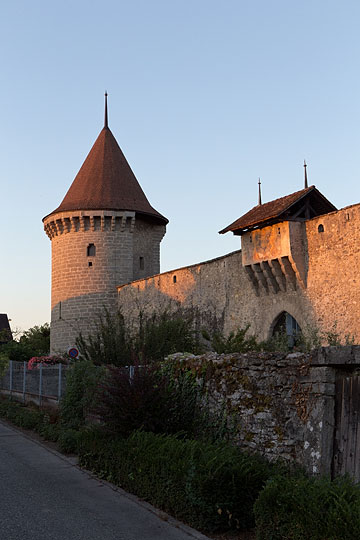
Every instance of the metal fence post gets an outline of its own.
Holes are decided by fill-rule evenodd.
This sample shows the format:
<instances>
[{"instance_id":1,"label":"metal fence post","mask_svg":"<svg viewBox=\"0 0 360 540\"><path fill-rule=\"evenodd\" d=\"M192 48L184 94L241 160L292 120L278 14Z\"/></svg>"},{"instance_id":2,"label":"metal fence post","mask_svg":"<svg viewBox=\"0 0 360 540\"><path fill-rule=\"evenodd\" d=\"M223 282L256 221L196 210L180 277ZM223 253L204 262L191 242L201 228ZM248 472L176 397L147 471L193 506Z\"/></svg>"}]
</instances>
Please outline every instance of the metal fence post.
<instances>
[{"instance_id":1,"label":"metal fence post","mask_svg":"<svg viewBox=\"0 0 360 540\"><path fill-rule=\"evenodd\" d=\"M58 379L58 402L59 402L61 398L62 388L62 365L60 362L59 366Z\"/></svg>"},{"instance_id":2,"label":"metal fence post","mask_svg":"<svg viewBox=\"0 0 360 540\"><path fill-rule=\"evenodd\" d=\"M10 371L10 378L9 382L10 398L12 397L13 377L13 362L11 359L9 363Z\"/></svg>"},{"instance_id":3,"label":"metal fence post","mask_svg":"<svg viewBox=\"0 0 360 540\"><path fill-rule=\"evenodd\" d=\"M42 399L42 366L43 368L42 364L40 364L39 369L40 369L39 378L39 406L41 406Z\"/></svg>"},{"instance_id":4,"label":"metal fence post","mask_svg":"<svg viewBox=\"0 0 360 540\"><path fill-rule=\"evenodd\" d=\"M26 373L27 363L25 360L23 363L23 402L25 403L26 385Z\"/></svg>"}]
</instances>

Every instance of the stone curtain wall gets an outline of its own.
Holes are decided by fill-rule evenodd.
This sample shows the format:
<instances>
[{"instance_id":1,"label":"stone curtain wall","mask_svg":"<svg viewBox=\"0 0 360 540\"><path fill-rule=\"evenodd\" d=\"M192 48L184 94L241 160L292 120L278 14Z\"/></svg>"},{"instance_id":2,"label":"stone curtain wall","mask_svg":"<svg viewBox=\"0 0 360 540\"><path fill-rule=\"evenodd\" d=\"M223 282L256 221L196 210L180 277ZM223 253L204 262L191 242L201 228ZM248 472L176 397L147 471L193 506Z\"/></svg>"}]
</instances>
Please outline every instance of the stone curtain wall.
<instances>
[{"instance_id":1,"label":"stone curtain wall","mask_svg":"<svg viewBox=\"0 0 360 540\"><path fill-rule=\"evenodd\" d=\"M288 354L268 353L224 354L209 353L198 356L179 354L171 355L170 360L177 370L190 369L196 376L199 382L204 380L210 404L216 409L224 407L227 412L229 429L233 431L237 444L246 450L259 452L271 460L282 459L293 460L302 465L312 474L320 473L328 475L331 471L334 425L335 372L333 368L319 365L319 353L315 351L314 355L297 353Z\"/></svg>"},{"instance_id":2,"label":"stone curtain wall","mask_svg":"<svg viewBox=\"0 0 360 540\"><path fill-rule=\"evenodd\" d=\"M360 344L360 327L358 323L360 312L360 204L307 221L300 226L305 227L303 246L304 267L301 272L304 280L297 280L294 287L286 286L286 290L256 289L243 265L242 252L238 251L213 260L163 273L118 287L118 306L129 321L138 319L139 312L150 313L166 309L175 310L180 307L197 315L201 326L210 327L215 324L225 334L250 324L250 332L262 340L269 339L277 316L283 311L290 313L307 334L315 330L322 332L338 332L344 343L347 335Z\"/></svg>"},{"instance_id":3,"label":"stone curtain wall","mask_svg":"<svg viewBox=\"0 0 360 540\"><path fill-rule=\"evenodd\" d=\"M292 314L303 328L312 323L312 308L303 289L280 291L276 294L257 295L242 265L242 251L236 251L225 256L203 263L167 272L118 287L118 305L127 320L136 322L140 312L149 314L166 310L174 311L181 308L192 313L198 317L199 325L210 330L215 327L226 334L250 324L250 332L262 340L270 338L272 323L283 310Z\"/></svg>"},{"instance_id":4,"label":"stone curtain wall","mask_svg":"<svg viewBox=\"0 0 360 540\"><path fill-rule=\"evenodd\" d=\"M359 323L360 313L360 205L358 204L327 215L318 217L306 222L306 229L308 257L308 284L307 293L314 310L314 316L319 327L326 331L331 331L336 322L336 331L344 337L348 335L355 338L355 343L360 343L360 327ZM321 224L324 232L318 232Z\"/></svg>"}]
</instances>

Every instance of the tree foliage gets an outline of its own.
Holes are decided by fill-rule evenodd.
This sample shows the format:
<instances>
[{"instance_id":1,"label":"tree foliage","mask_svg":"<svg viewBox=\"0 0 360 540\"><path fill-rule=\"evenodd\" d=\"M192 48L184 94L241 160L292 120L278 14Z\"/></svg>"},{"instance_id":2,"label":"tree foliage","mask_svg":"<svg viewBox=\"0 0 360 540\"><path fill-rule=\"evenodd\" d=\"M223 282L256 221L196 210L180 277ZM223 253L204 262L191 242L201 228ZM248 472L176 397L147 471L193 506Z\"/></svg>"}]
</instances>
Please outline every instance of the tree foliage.
<instances>
[{"instance_id":1,"label":"tree foliage","mask_svg":"<svg viewBox=\"0 0 360 540\"><path fill-rule=\"evenodd\" d=\"M24 332L18 340L13 340L0 346L0 352L2 356L15 361L29 361L30 358L34 356L40 356L48 354L50 349L50 327L48 323L46 323L40 326L35 326Z\"/></svg>"}]
</instances>

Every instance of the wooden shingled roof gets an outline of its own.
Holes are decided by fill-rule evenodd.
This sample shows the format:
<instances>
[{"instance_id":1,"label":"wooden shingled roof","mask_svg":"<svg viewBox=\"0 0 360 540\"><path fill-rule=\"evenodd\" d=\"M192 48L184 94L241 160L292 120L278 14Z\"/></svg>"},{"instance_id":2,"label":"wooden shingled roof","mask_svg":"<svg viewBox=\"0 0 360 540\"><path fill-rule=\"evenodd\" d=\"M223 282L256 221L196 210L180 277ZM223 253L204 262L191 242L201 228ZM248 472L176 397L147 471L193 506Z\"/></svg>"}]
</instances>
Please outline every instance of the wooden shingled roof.
<instances>
[{"instance_id":1,"label":"wooden shingled roof","mask_svg":"<svg viewBox=\"0 0 360 540\"><path fill-rule=\"evenodd\" d=\"M294 193L266 203L258 205L225 228L218 232L221 234L231 231L236 235L241 235L250 230L257 228L261 228L274 223L286 220L302 220L307 219L334 211L336 211L336 207L330 202L317 190L315 186L311 186Z\"/></svg>"},{"instance_id":2,"label":"wooden shingled roof","mask_svg":"<svg viewBox=\"0 0 360 540\"><path fill-rule=\"evenodd\" d=\"M83 210L123 210L133 211L160 224L167 224L168 220L151 206L118 144L110 129L105 125L98 137L69 189L60 205L50 215L61 212Z\"/></svg>"}]
</instances>

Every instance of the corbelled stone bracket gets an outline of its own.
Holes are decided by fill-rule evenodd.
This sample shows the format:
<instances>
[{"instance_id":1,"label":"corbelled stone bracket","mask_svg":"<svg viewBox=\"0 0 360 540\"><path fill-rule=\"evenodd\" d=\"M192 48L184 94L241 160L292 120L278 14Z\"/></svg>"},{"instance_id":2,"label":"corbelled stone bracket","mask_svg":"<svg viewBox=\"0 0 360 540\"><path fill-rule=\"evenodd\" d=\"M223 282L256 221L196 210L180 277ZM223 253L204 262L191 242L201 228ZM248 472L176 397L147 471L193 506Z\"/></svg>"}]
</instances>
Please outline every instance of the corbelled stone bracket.
<instances>
[{"instance_id":1,"label":"corbelled stone bracket","mask_svg":"<svg viewBox=\"0 0 360 540\"><path fill-rule=\"evenodd\" d=\"M299 285L297 282L296 275L288 257L282 257L279 259L274 259L270 261L265 261L258 263L244 266L247 275L257 296L258 296L262 293L268 294L272 293L277 294L279 291L296 290Z\"/></svg>"}]
</instances>

